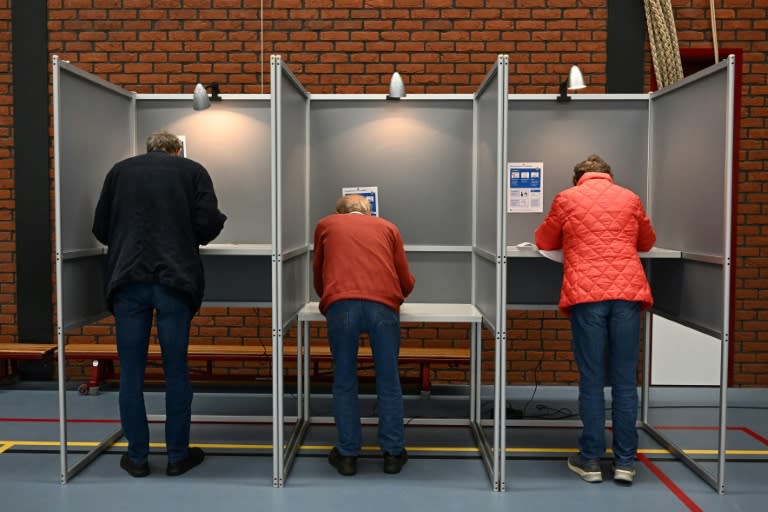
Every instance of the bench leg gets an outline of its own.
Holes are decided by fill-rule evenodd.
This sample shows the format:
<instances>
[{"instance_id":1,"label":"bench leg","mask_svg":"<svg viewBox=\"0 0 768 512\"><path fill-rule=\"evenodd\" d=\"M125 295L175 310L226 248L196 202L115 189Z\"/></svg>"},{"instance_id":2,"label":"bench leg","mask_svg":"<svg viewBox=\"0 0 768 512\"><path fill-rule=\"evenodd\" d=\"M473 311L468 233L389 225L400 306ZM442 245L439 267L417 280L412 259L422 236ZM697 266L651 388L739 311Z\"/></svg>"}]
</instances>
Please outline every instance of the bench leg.
<instances>
[{"instance_id":1,"label":"bench leg","mask_svg":"<svg viewBox=\"0 0 768 512\"><path fill-rule=\"evenodd\" d=\"M17 361L14 359L2 359L0 362L0 382L7 384L17 384L20 380L20 375L18 369Z\"/></svg>"},{"instance_id":2,"label":"bench leg","mask_svg":"<svg viewBox=\"0 0 768 512\"><path fill-rule=\"evenodd\" d=\"M88 382L80 385L78 389L78 393L85 395L96 395L100 394L100 383L102 379L102 374L101 365L99 360L93 360Z\"/></svg>"},{"instance_id":3,"label":"bench leg","mask_svg":"<svg viewBox=\"0 0 768 512\"><path fill-rule=\"evenodd\" d=\"M431 392L430 366L429 363L421 363L421 379L420 392L422 396L430 396Z\"/></svg>"}]
</instances>

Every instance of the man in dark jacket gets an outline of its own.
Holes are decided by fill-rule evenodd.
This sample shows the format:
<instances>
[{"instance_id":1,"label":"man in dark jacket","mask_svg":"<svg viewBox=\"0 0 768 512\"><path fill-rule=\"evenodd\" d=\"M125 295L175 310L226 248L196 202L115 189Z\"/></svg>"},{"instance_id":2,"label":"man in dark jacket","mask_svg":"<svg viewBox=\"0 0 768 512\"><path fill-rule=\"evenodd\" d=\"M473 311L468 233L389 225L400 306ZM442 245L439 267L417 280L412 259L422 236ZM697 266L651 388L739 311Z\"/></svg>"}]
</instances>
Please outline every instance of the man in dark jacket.
<instances>
[{"instance_id":1,"label":"man in dark jacket","mask_svg":"<svg viewBox=\"0 0 768 512\"><path fill-rule=\"evenodd\" d=\"M222 230L226 217L219 209L211 178L205 168L197 162L181 157L181 141L168 132L156 132L147 139L147 153L118 162L107 174L94 216L93 235L109 248L106 279L106 301L115 318L117 344L120 362L120 382L119 403L122 427L128 443L128 452L121 457L120 466L135 478L148 475L149 432L143 395L144 376L153 311L157 312L157 332L162 351L166 388L166 414L165 433L168 456L167 475L180 475L203 461L202 449L189 447L192 393L188 369L187 352L191 319L201 305L204 289L204 279L199 247L212 241Z\"/></svg>"}]
</instances>

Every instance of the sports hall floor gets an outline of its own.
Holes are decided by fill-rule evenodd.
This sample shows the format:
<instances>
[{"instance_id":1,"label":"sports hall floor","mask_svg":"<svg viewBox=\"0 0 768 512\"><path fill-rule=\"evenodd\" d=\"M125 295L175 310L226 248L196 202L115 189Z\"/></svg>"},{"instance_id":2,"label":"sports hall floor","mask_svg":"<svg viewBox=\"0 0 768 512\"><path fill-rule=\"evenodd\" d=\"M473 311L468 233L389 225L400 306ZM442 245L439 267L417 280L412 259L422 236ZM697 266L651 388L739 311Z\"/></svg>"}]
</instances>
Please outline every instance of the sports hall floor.
<instances>
[{"instance_id":1,"label":"sports hall floor","mask_svg":"<svg viewBox=\"0 0 768 512\"><path fill-rule=\"evenodd\" d=\"M468 427L407 425L406 439L410 460L399 475L383 474L375 446L375 426L364 428L366 450L355 477L341 477L325 460L335 436L333 425L312 425L284 488L272 488L271 423L255 421L240 422L232 418L270 416L272 408L270 395L216 390L197 390L192 415L205 420L192 423L192 444L203 448L208 456L202 465L179 477L166 477L162 423L151 424L153 446L150 458L151 475L141 479L132 478L119 468L119 457L125 449L124 439L102 454L64 485L59 483L58 391L47 386L23 384L0 386L0 510L5 512L74 511L80 512L163 511L205 512L244 511L357 511L368 512L433 511L687 511L768 511L768 398L764 389L738 389L729 391L726 479L726 492L722 496L641 431L637 478L631 487L619 485L607 478L600 484L586 484L568 470L564 460L574 451L579 430L556 420L576 418L576 389L559 387L509 388L507 402L511 408L524 412L526 418L552 420L551 425L507 428L506 492L493 492ZM654 389L649 405L651 422L663 429L673 441L714 472L717 443L717 389ZM70 468L89 448L117 429L117 392L107 387L99 396L82 396L71 390L66 396L70 453L68 459ZM406 395L406 418L467 418L468 400L457 391L443 392L437 387L431 396ZM330 399L326 394L312 397L311 407L314 418L331 416ZM160 391L146 392L148 413L163 414L163 395ZM365 396L360 404L363 416L375 416L375 399ZM290 396L284 411L292 415ZM486 417L493 406L483 403ZM606 477L610 460L604 460Z\"/></svg>"}]
</instances>

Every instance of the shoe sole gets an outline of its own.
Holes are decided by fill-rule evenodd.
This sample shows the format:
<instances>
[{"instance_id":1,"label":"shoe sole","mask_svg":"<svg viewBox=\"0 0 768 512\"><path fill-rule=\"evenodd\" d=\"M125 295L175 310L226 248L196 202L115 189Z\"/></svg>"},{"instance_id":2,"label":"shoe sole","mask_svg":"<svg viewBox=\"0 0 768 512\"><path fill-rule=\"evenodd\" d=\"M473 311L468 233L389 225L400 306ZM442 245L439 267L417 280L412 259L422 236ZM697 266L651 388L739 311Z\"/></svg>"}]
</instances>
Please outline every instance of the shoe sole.
<instances>
[{"instance_id":1,"label":"shoe sole","mask_svg":"<svg viewBox=\"0 0 768 512\"><path fill-rule=\"evenodd\" d=\"M340 461L333 457L329 457L328 460L330 465L335 468L340 475L345 476L354 476L357 471L355 467L350 471L346 471L342 469Z\"/></svg>"},{"instance_id":2,"label":"shoe sole","mask_svg":"<svg viewBox=\"0 0 768 512\"><path fill-rule=\"evenodd\" d=\"M356 470L351 471L345 471L341 469L340 465L339 465L332 463L331 464L337 471L340 475L345 476L353 476L356 474Z\"/></svg>"},{"instance_id":3,"label":"shoe sole","mask_svg":"<svg viewBox=\"0 0 768 512\"><path fill-rule=\"evenodd\" d=\"M404 464L396 468L390 468L384 467L383 469L384 473L391 474L396 474L400 473Z\"/></svg>"},{"instance_id":4,"label":"shoe sole","mask_svg":"<svg viewBox=\"0 0 768 512\"><path fill-rule=\"evenodd\" d=\"M573 466L569 460L568 462L568 468L579 476L585 481L591 483L598 483L602 482L602 472L592 472L586 471L574 465Z\"/></svg>"},{"instance_id":5,"label":"shoe sole","mask_svg":"<svg viewBox=\"0 0 768 512\"><path fill-rule=\"evenodd\" d=\"M199 460L195 459L189 462L190 465L188 467L174 468L172 469L168 467L166 469L166 475L171 477L180 476L186 473L192 469L200 465L204 461L205 457L204 452L200 451ZM189 454L188 458L192 456Z\"/></svg>"},{"instance_id":6,"label":"shoe sole","mask_svg":"<svg viewBox=\"0 0 768 512\"><path fill-rule=\"evenodd\" d=\"M123 462L121 458L120 465L121 469L125 470L129 475L135 478L142 478L148 476L150 473L149 467L142 469L137 469L133 466L129 466Z\"/></svg>"},{"instance_id":7,"label":"shoe sole","mask_svg":"<svg viewBox=\"0 0 768 512\"><path fill-rule=\"evenodd\" d=\"M630 469L625 469L615 468L614 471L614 480L617 481L627 483L632 483L637 472L633 469L629 470Z\"/></svg>"}]
</instances>

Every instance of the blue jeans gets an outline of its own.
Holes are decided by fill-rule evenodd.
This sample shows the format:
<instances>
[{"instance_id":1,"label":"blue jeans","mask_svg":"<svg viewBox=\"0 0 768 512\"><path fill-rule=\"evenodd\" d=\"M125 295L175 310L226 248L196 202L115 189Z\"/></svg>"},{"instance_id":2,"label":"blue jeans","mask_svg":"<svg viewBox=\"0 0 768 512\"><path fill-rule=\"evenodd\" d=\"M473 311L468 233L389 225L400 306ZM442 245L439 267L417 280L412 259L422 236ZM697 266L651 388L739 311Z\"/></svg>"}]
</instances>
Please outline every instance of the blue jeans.
<instances>
[{"instance_id":1,"label":"blue jeans","mask_svg":"<svg viewBox=\"0 0 768 512\"><path fill-rule=\"evenodd\" d=\"M606 368L609 368L612 391L612 410L614 463L618 466L629 466L633 464L638 446L638 438L636 427L638 400L636 385L636 370L638 361L640 340L640 303L620 300L612 300L599 302L578 304L570 308L574 353L580 375L579 384L579 413L584 426L579 441L579 446L582 457L588 460L596 459L602 456L605 450L605 409L603 388L605 384Z\"/></svg>"},{"instance_id":2,"label":"blue jeans","mask_svg":"<svg viewBox=\"0 0 768 512\"><path fill-rule=\"evenodd\" d=\"M334 362L333 396L334 400L334 414L338 437L337 449L344 456L357 456L361 446L361 426L358 397L357 359L360 334L368 333L372 349L375 369L379 416L378 441L382 451L394 455L400 454L404 446L403 403L398 366L398 359L400 344L400 320L397 312L382 304L364 300L341 300L332 304L326 312L329 342Z\"/></svg>"},{"instance_id":3,"label":"blue jeans","mask_svg":"<svg viewBox=\"0 0 768 512\"><path fill-rule=\"evenodd\" d=\"M113 295L113 303L120 368L119 404L122 427L128 443L128 456L133 462L141 464L147 461L149 450L149 432L143 393L148 346L153 314L157 310L157 331L161 347L166 387L165 403L166 409L165 434L169 463L175 463L187 457L188 451L191 417L192 388L190 383L187 358L190 326L194 311L187 298L181 293L163 285L148 283L132 283L119 288Z\"/></svg>"}]
</instances>

